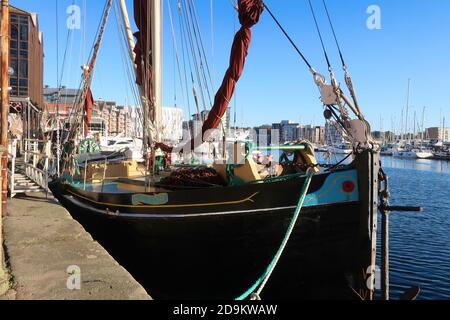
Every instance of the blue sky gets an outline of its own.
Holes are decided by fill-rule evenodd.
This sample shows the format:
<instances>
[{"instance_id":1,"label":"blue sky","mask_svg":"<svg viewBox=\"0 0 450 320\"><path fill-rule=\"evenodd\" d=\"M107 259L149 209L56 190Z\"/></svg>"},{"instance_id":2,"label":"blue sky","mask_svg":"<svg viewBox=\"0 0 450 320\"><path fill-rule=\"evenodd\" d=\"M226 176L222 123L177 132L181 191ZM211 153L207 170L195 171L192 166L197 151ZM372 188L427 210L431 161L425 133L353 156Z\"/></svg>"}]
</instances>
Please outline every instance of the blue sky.
<instances>
[{"instance_id":1,"label":"blue sky","mask_svg":"<svg viewBox=\"0 0 450 320\"><path fill-rule=\"evenodd\" d=\"M450 0L327 0L328 4L342 48L356 88L362 109L374 129L379 129L382 117L385 130L391 129L393 121L399 131L402 108L406 107L407 81L411 78L411 99L410 128L414 110L420 117L423 107L427 106L426 126L439 126L441 110L450 125L450 101L448 97L450 68L450 25L447 21L450 10ZM254 126L288 119L304 123L323 124L322 109L318 92L306 67L276 26L266 11L259 24L254 28L252 45L245 69L237 90L237 107L238 125ZM215 57L211 59L212 45L210 27L209 0L197 0L196 4L209 62L214 65L216 85L220 83L228 63L230 49L235 29L240 27L230 0L214 0L215 35L214 39ZM326 65L307 0L266 0L266 2L316 69L324 74L327 70ZM116 100L120 103L132 101L121 58L114 12L110 19L94 77L93 90L95 98ZM88 54L96 31L104 4L104 0L86 0L87 6L85 19L86 27L75 31L69 48L70 58L64 69L66 73L62 84L71 87L78 87L80 76L80 66ZM45 38L45 85L56 86L56 35L55 0L10 0L13 5L39 14L40 26ZM164 77L164 106L174 105L174 69L172 35L167 10L167 0L163 0L165 8ZM343 82L339 58L321 1L313 0L326 45L339 80ZM83 0L57 0L59 9L60 62L66 45L66 8L73 3L82 6ZM367 9L372 4L381 8L381 30L368 30L367 25ZM178 104L188 117L187 104L181 96L181 88L177 84ZM132 1L128 0L130 15L132 12ZM169 0L175 10L176 0ZM85 32L87 41L81 41Z\"/></svg>"}]
</instances>

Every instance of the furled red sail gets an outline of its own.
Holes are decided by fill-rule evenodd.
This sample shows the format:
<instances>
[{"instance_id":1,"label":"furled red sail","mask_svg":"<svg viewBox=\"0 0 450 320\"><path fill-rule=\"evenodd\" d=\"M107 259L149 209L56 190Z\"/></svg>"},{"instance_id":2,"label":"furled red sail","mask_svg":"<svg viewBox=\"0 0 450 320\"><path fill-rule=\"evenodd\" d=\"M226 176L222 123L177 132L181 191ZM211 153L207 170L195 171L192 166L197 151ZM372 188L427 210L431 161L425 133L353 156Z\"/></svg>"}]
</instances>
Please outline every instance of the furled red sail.
<instances>
[{"instance_id":1,"label":"furled red sail","mask_svg":"<svg viewBox=\"0 0 450 320\"><path fill-rule=\"evenodd\" d=\"M208 117L203 126L202 132L203 136L208 130L217 128L221 122L235 91L236 85L242 74L251 41L252 33L251 28L258 23L260 17L264 9L262 0L238 0L239 19L242 26L235 36L231 52L230 63L222 84L215 97L213 108L211 110Z\"/></svg>"},{"instance_id":2,"label":"furled red sail","mask_svg":"<svg viewBox=\"0 0 450 320\"><path fill-rule=\"evenodd\" d=\"M150 56L152 47L151 38L148 32L151 26L148 20L149 18L150 8L148 8L148 0L134 0L134 17L136 25L139 31L135 33L136 43L134 50L135 56L135 62L137 69L136 83L143 87L147 86L147 98L151 107L153 99L152 87L151 58ZM146 52L149 48L150 50Z\"/></svg>"},{"instance_id":3,"label":"furled red sail","mask_svg":"<svg viewBox=\"0 0 450 320\"><path fill-rule=\"evenodd\" d=\"M92 92L90 88L89 87L85 102L84 107L85 119L84 124L85 122L85 130L84 132L87 137L90 122L91 122L93 110L94 100Z\"/></svg>"},{"instance_id":4,"label":"furled red sail","mask_svg":"<svg viewBox=\"0 0 450 320\"><path fill-rule=\"evenodd\" d=\"M240 30L236 33L231 51L230 63L223 80L222 84L215 97L214 104L202 128L202 139L192 139L191 144L192 149L198 147L197 142L202 142L205 134L208 130L218 128L232 98L238 81L242 75L251 41L252 33L251 28L258 23L264 8L262 0L238 0L238 6L239 18L241 25ZM158 147L165 152L172 152L172 148L163 144L157 144Z\"/></svg>"}]
</instances>

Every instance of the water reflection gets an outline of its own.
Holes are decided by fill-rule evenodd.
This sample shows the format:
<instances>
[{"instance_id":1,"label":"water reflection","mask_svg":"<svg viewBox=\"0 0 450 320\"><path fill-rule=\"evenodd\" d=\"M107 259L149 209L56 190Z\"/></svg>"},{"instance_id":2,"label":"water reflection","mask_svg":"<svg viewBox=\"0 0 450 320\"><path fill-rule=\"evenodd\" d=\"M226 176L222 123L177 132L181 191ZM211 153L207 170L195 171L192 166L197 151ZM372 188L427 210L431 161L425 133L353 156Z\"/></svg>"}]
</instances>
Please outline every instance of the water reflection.
<instances>
[{"instance_id":1,"label":"water reflection","mask_svg":"<svg viewBox=\"0 0 450 320\"><path fill-rule=\"evenodd\" d=\"M428 171L440 173L450 173L450 161L435 160L427 159L402 159L393 157L383 156L382 159L382 165L384 168L399 169L403 169L421 171ZM345 158L341 155L331 155L330 157L326 157L324 153L317 153L316 155L319 162L322 163L335 163L339 162ZM344 164L350 164L354 157L350 157L344 161Z\"/></svg>"},{"instance_id":2,"label":"water reflection","mask_svg":"<svg viewBox=\"0 0 450 320\"><path fill-rule=\"evenodd\" d=\"M450 173L450 162L448 161L435 160L425 159L401 159L393 157L382 157L382 162L384 167L388 168L401 169L405 169L421 171L430 171L440 173Z\"/></svg>"},{"instance_id":3,"label":"water reflection","mask_svg":"<svg viewBox=\"0 0 450 320\"><path fill-rule=\"evenodd\" d=\"M450 218L450 199L448 195L450 182L450 161L415 159L403 159L391 157L382 157L382 164L390 178L391 204L407 205L424 207L425 211L420 213L395 213L391 215L390 238L390 269L391 298L398 299L405 290L418 284L421 288L419 299L433 299L441 300L450 299L450 283L449 279L450 269ZM380 257L381 250L380 233L378 245L378 264L382 263ZM332 162L342 160L342 156L332 156ZM319 162L325 162L321 154L317 154Z\"/></svg>"}]
</instances>

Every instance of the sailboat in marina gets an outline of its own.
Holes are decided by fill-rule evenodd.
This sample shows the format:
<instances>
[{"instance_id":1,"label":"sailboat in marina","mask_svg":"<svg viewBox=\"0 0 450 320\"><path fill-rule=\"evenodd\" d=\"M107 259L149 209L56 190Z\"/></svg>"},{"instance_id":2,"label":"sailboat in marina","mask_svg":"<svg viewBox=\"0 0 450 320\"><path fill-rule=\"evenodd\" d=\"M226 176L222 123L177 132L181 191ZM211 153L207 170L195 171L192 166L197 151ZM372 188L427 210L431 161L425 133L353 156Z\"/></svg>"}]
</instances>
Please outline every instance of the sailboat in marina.
<instances>
[{"instance_id":1,"label":"sailboat in marina","mask_svg":"<svg viewBox=\"0 0 450 320\"><path fill-rule=\"evenodd\" d=\"M252 40L252 32L258 32L257 25L260 19L271 17L306 63L320 92L325 116L339 124L352 146L353 161L349 165L322 166L317 162L311 144L304 142L275 146L256 145L248 141L234 141L222 147L226 152L216 155L216 162L211 166L170 165L170 154L180 150L161 141L162 77L162 22L163 8L161 0L133 0L137 30L135 41L128 37L128 43L142 100L144 123L144 174L126 175L135 164L106 158L96 163L83 163L77 160L76 141L83 123L84 107L96 63L91 63L85 78L85 86L73 124L62 166L66 171L51 182L52 192L88 230L100 242L143 284L155 299L299 299L374 298L375 290L371 280L375 271L377 243L377 218L380 182L384 177L380 165L379 147L372 140L369 126L360 109L349 73L342 58L346 83L352 98L347 97L338 84L330 67L330 83L312 67L267 5L260 0L239 0L236 7L241 25L235 36L230 55L230 64L201 129L200 136L189 139L179 148L184 155L208 141L210 131L219 127L244 68ZM274 172L263 175L259 164L250 156L256 151L280 152L281 156ZM196 29L194 0L179 0L178 4L185 30ZM129 35L131 31L125 0L120 0L120 5L124 31ZM105 25L113 0L107 0L102 20ZM100 32L94 55L100 46L102 36Z\"/></svg>"},{"instance_id":2,"label":"sailboat in marina","mask_svg":"<svg viewBox=\"0 0 450 320\"><path fill-rule=\"evenodd\" d=\"M411 80L409 78L408 83L408 91L407 100L405 128L405 132L408 137L408 142L404 148L400 148L392 153L394 157L406 159L428 159L433 157L433 154L431 150L426 149L423 147L424 133L422 132L421 136L421 140L420 147L418 148L411 144L410 134L408 132L408 116L410 97L410 84ZM424 131L424 127L425 107L422 116L422 131ZM414 117L414 129L416 125L415 116ZM413 139L415 139L415 129L414 131Z\"/></svg>"},{"instance_id":3,"label":"sailboat in marina","mask_svg":"<svg viewBox=\"0 0 450 320\"><path fill-rule=\"evenodd\" d=\"M425 108L423 109L422 122L422 129L420 142L420 146L418 147L410 145L408 145L406 150L398 151L393 155L397 157L399 158L416 159L428 159L433 158L433 154L432 150L429 149L424 147L424 138L425 132L424 126ZM414 136L415 138L415 133Z\"/></svg>"}]
</instances>

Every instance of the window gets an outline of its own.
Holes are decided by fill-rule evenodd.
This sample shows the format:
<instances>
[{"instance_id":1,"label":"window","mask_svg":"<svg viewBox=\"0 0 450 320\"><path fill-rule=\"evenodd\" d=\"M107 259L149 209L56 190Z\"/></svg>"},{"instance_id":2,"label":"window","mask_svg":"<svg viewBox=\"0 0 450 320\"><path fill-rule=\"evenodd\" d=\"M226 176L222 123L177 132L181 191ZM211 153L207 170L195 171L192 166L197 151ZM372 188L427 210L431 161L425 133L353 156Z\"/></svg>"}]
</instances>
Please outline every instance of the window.
<instances>
[{"instance_id":1,"label":"window","mask_svg":"<svg viewBox=\"0 0 450 320\"><path fill-rule=\"evenodd\" d=\"M18 96L24 97L28 96L28 88L20 87L19 86Z\"/></svg>"},{"instance_id":2,"label":"window","mask_svg":"<svg viewBox=\"0 0 450 320\"><path fill-rule=\"evenodd\" d=\"M28 22L25 24L21 24L20 27L20 40L23 41L28 41Z\"/></svg>"},{"instance_id":3,"label":"window","mask_svg":"<svg viewBox=\"0 0 450 320\"><path fill-rule=\"evenodd\" d=\"M28 80L26 79L21 79L19 82L20 87L24 87L28 88Z\"/></svg>"},{"instance_id":4,"label":"window","mask_svg":"<svg viewBox=\"0 0 450 320\"><path fill-rule=\"evenodd\" d=\"M10 34L11 39L10 44L10 65L14 72L10 79L10 84L12 88L11 96L19 96L24 97L28 96L29 86L28 87L29 77L29 69L28 65L29 53L29 17L15 14L11 14L10 21L11 21Z\"/></svg>"},{"instance_id":5,"label":"window","mask_svg":"<svg viewBox=\"0 0 450 320\"><path fill-rule=\"evenodd\" d=\"M14 70L14 74L11 77L17 78L18 72L18 60L13 57L11 57L10 63L10 67Z\"/></svg>"},{"instance_id":6,"label":"window","mask_svg":"<svg viewBox=\"0 0 450 320\"><path fill-rule=\"evenodd\" d=\"M19 73L18 73L20 78L28 78L28 61L26 60L20 60L19 65Z\"/></svg>"},{"instance_id":7,"label":"window","mask_svg":"<svg viewBox=\"0 0 450 320\"><path fill-rule=\"evenodd\" d=\"M18 26L16 24L12 24L11 27L11 40L17 40L18 38Z\"/></svg>"},{"instance_id":8,"label":"window","mask_svg":"<svg viewBox=\"0 0 450 320\"><path fill-rule=\"evenodd\" d=\"M26 50L20 50L20 54L19 58L22 59L26 59L24 60L28 59L28 51Z\"/></svg>"}]
</instances>

